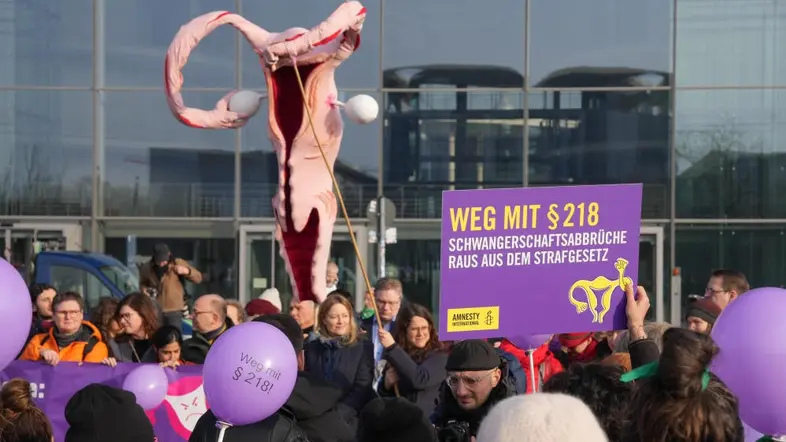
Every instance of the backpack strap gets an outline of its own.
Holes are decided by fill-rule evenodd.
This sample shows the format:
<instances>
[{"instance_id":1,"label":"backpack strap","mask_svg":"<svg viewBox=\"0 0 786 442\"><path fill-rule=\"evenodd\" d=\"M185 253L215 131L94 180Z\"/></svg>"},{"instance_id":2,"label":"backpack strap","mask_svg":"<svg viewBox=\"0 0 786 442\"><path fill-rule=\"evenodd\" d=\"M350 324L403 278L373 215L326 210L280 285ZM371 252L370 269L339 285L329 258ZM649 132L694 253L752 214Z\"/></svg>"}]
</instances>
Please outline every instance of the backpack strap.
<instances>
[{"instance_id":1,"label":"backpack strap","mask_svg":"<svg viewBox=\"0 0 786 442\"><path fill-rule=\"evenodd\" d=\"M274 428L274 433L278 432L277 437L273 438L273 440L280 440L286 442L308 442L308 438L297 424L297 420L293 412L284 405L277 413L279 418L275 427Z\"/></svg>"},{"instance_id":2,"label":"backpack strap","mask_svg":"<svg viewBox=\"0 0 786 442\"><path fill-rule=\"evenodd\" d=\"M42 346L43 346L47 343L50 338L50 334L48 333L47 333L44 338L40 341L39 345Z\"/></svg>"},{"instance_id":3,"label":"backpack strap","mask_svg":"<svg viewBox=\"0 0 786 442\"><path fill-rule=\"evenodd\" d=\"M98 338L92 335L88 338L88 340L83 350L82 358L82 362L88 356L99 342L100 342Z\"/></svg>"}]
</instances>

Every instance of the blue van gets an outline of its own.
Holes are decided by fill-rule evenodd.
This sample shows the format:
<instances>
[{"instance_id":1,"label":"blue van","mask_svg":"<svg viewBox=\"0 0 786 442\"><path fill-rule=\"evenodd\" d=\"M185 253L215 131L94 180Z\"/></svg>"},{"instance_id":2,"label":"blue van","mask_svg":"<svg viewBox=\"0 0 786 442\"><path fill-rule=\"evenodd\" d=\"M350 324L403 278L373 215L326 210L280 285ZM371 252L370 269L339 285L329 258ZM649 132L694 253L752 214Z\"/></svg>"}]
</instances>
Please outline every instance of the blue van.
<instances>
[{"instance_id":1,"label":"blue van","mask_svg":"<svg viewBox=\"0 0 786 442\"><path fill-rule=\"evenodd\" d=\"M82 294L88 307L93 309L98 303L100 298L105 297L123 298L127 293L139 291L139 281L137 276L125 265L111 256L94 253L59 251L43 251L36 256L33 265L33 273L32 280L38 283L45 283L50 284L62 291L72 291ZM189 337L192 333L191 320L183 319L183 331L184 337Z\"/></svg>"}]
</instances>

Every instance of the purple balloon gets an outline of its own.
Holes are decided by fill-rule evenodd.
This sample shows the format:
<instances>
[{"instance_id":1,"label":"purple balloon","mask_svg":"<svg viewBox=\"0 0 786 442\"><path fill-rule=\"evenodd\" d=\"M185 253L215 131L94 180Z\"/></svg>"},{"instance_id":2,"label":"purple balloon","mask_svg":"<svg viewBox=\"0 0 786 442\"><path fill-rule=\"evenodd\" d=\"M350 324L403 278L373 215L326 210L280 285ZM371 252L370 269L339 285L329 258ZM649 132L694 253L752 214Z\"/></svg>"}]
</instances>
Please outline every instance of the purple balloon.
<instances>
[{"instance_id":1,"label":"purple balloon","mask_svg":"<svg viewBox=\"0 0 786 442\"><path fill-rule=\"evenodd\" d=\"M222 334L213 345L207 355L203 369L203 383L207 404L219 420L234 425L246 425L261 421L277 412L286 402L294 388L298 372L296 353L289 339L277 328L269 324L258 322L248 322L231 328Z\"/></svg>"},{"instance_id":2,"label":"purple balloon","mask_svg":"<svg viewBox=\"0 0 786 442\"><path fill-rule=\"evenodd\" d=\"M519 348L525 350L536 349L550 340L552 335L548 334L540 334L536 335L521 335L509 337L507 339Z\"/></svg>"},{"instance_id":3,"label":"purple balloon","mask_svg":"<svg viewBox=\"0 0 786 442\"><path fill-rule=\"evenodd\" d=\"M0 258L0 323L3 329L3 338L0 342L0 370L6 368L19 354L25 346L30 329L33 315L28 288L19 271L4 259Z\"/></svg>"},{"instance_id":4,"label":"purple balloon","mask_svg":"<svg viewBox=\"0 0 786 442\"><path fill-rule=\"evenodd\" d=\"M166 396L168 388L168 379L163 367L156 364L144 364L135 369L128 374L124 380L122 388L127 391L134 393L137 404L147 411L158 407L164 400Z\"/></svg>"},{"instance_id":5,"label":"purple balloon","mask_svg":"<svg viewBox=\"0 0 786 442\"><path fill-rule=\"evenodd\" d=\"M744 442L757 442L763 435L752 428L743 422L744 430L745 430L744 435Z\"/></svg>"},{"instance_id":6,"label":"purple balloon","mask_svg":"<svg viewBox=\"0 0 786 442\"><path fill-rule=\"evenodd\" d=\"M786 435L786 396L782 387L786 382L786 348L781 345L786 339L786 290L778 288L759 288L745 293L725 308L713 328L711 335L720 349L712 364L711 369L739 399L740 418L753 429L767 435Z\"/></svg>"}]
</instances>

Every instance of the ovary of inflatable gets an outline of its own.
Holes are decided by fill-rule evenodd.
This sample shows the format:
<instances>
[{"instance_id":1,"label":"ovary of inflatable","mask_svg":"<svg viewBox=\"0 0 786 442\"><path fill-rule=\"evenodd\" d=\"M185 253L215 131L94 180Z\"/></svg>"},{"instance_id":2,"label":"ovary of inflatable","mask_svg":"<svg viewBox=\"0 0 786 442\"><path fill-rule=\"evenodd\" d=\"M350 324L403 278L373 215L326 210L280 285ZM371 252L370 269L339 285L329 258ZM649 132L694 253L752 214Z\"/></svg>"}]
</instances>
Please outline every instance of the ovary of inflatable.
<instances>
[{"instance_id":1,"label":"ovary of inflatable","mask_svg":"<svg viewBox=\"0 0 786 442\"><path fill-rule=\"evenodd\" d=\"M325 278L333 229L337 214L337 205L331 178L309 124L294 69L298 69L304 85L307 103L312 114L317 137L326 155L331 172L338 156L343 130L341 115L336 103L337 89L334 76L336 68L358 48L366 9L357 1L344 2L326 21L311 29L292 28L280 33L271 33L240 16L226 11L212 12L196 18L181 28L167 51L165 71L167 101L174 116L182 123L191 127L207 129L239 128L251 117L230 111L228 104L235 91L226 95L209 111L185 107L181 93L183 78L181 71L191 51L201 39L221 25L229 24L241 32L260 57L268 89L269 137L277 155L279 166L278 189L272 203L277 225L276 232L296 296L303 300L323 301L326 296Z\"/></svg>"}]
</instances>

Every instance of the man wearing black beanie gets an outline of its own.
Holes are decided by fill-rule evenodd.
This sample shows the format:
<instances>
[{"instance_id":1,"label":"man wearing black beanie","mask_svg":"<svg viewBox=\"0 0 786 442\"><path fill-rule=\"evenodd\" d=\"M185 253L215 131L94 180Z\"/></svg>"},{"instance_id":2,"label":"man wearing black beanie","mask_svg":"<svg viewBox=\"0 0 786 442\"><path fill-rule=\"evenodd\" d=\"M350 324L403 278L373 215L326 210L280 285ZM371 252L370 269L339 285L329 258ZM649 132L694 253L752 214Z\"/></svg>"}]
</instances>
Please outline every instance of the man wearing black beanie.
<instances>
[{"instance_id":1,"label":"man wearing black beanie","mask_svg":"<svg viewBox=\"0 0 786 442\"><path fill-rule=\"evenodd\" d=\"M476 436L482 420L491 408L497 403L508 397L515 395L516 391L508 372L507 364L498 354L492 345L482 340L466 340L453 345L446 366L448 377L441 387L440 404L431 420L439 429L440 439L457 439L469 441L470 436Z\"/></svg>"},{"instance_id":2,"label":"man wearing black beanie","mask_svg":"<svg viewBox=\"0 0 786 442\"><path fill-rule=\"evenodd\" d=\"M434 427L417 405L403 398L376 398L367 404L360 413L359 419L358 442L436 442L437 435Z\"/></svg>"},{"instance_id":3,"label":"man wearing black beanie","mask_svg":"<svg viewBox=\"0 0 786 442\"><path fill-rule=\"evenodd\" d=\"M65 409L65 417L69 427L65 436L65 442L153 442L155 438L153 427L144 410L136 403L136 399L133 393L101 384L90 384L74 394L68 402Z\"/></svg>"}]
</instances>

